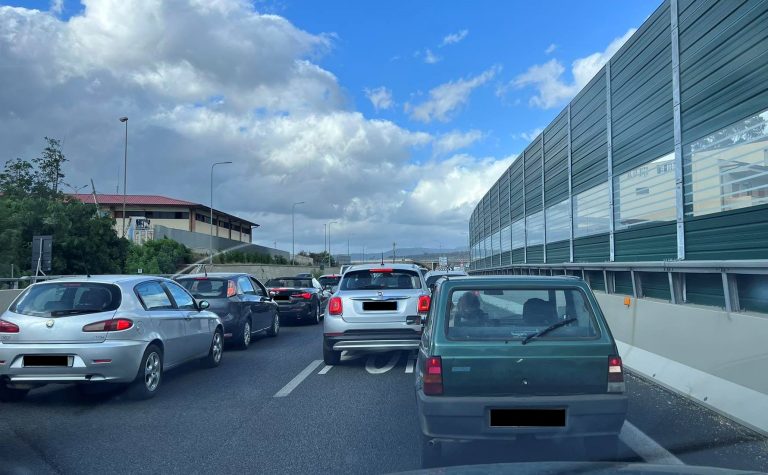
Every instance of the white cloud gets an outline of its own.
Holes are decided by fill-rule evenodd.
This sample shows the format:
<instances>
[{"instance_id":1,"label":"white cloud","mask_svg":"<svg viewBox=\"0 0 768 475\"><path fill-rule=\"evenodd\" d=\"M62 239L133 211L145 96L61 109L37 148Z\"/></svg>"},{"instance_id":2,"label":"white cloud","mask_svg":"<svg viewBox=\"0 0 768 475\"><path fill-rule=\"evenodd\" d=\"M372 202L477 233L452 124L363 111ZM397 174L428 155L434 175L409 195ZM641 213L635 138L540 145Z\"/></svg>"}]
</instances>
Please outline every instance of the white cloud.
<instances>
[{"instance_id":1,"label":"white cloud","mask_svg":"<svg viewBox=\"0 0 768 475\"><path fill-rule=\"evenodd\" d=\"M516 139L520 139L528 142L532 141L542 133L544 129L541 126L527 132L523 132L512 134L512 138Z\"/></svg>"},{"instance_id":2,"label":"white cloud","mask_svg":"<svg viewBox=\"0 0 768 475\"><path fill-rule=\"evenodd\" d=\"M474 77L452 81L439 85L429 91L429 99L417 105L405 104L404 110L409 113L411 119L427 123L437 120L443 122L449 122L456 110L467 103L473 90L490 81L500 70L500 66L495 66Z\"/></svg>"},{"instance_id":3,"label":"white cloud","mask_svg":"<svg viewBox=\"0 0 768 475\"><path fill-rule=\"evenodd\" d=\"M377 88L371 89L366 88L365 91L366 97L370 100L376 111L385 110L391 108L394 104L391 91L385 87L382 86Z\"/></svg>"},{"instance_id":4,"label":"white cloud","mask_svg":"<svg viewBox=\"0 0 768 475\"><path fill-rule=\"evenodd\" d=\"M234 164L217 169L215 192L216 207L262 224L254 236L265 244L290 242L290 204L300 195L308 204L296 210L296 249L322 250L322 223L337 219L334 236L352 235L352 244L365 242L369 250L388 247L394 239L401 245L421 245L420 240L440 235L445 245L464 243L467 218L472 207L503 170L509 160L466 156L416 161L413 154L437 146L447 150L462 142L406 129L388 120L372 120L351 109L336 76L318 65L316 59L334 46L330 36L303 31L279 16L258 14L249 2L238 0L169 0L161 2L132 0L85 0L82 12L64 21L47 12L0 6L0 69L14 75L0 86L0 162L17 156L31 158L39 153L43 136L61 138L69 161L65 171L68 182L85 184L93 177L98 192L114 191L123 155L123 127L116 118L129 116L128 192L161 194L202 203L209 201L207 181L211 162L230 159ZM425 109L427 117L442 120L467 101L472 90L491 79L496 68L475 77L450 83L429 97L442 105ZM379 96L379 107L386 107L389 90Z\"/></svg>"},{"instance_id":5,"label":"white cloud","mask_svg":"<svg viewBox=\"0 0 768 475\"><path fill-rule=\"evenodd\" d=\"M466 132L455 130L439 136L434 140L432 147L434 155L444 155L459 149L465 148L482 139L485 135L479 130L472 129Z\"/></svg>"},{"instance_id":6,"label":"white cloud","mask_svg":"<svg viewBox=\"0 0 768 475\"><path fill-rule=\"evenodd\" d=\"M588 83L610 58L634 33L636 29L629 29L622 37L614 39L604 51L594 53L588 56L574 60L571 66L572 82L564 79L565 68L558 60L554 58L543 64L533 65L524 73L519 75L505 88L501 88L499 92L503 95L509 87L522 88L531 86L538 92L529 99L529 105L545 109L556 107L572 97Z\"/></svg>"},{"instance_id":7,"label":"white cloud","mask_svg":"<svg viewBox=\"0 0 768 475\"><path fill-rule=\"evenodd\" d=\"M545 54L550 54L554 52L557 48L557 45L553 43L552 42L545 50Z\"/></svg>"},{"instance_id":8,"label":"white cloud","mask_svg":"<svg viewBox=\"0 0 768 475\"><path fill-rule=\"evenodd\" d=\"M64 6L64 0L51 0L49 9L51 13L56 14L54 15L59 15L63 12Z\"/></svg>"},{"instance_id":9,"label":"white cloud","mask_svg":"<svg viewBox=\"0 0 768 475\"><path fill-rule=\"evenodd\" d=\"M442 47L448 45L455 44L460 42L467 37L469 32L467 29L463 29L457 32L449 34L444 37L440 45Z\"/></svg>"},{"instance_id":10,"label":"white cloud","mask_svg":"<svg viewBox=\"0 0 768 475\"><path fill-rule=\"evenodd\" d=\"M434 64L442 60L442 58L434 54L431 50L432 49L426 49L425 53L424 54L424 62L428 64Z\"/></svg>"}]
</instances>

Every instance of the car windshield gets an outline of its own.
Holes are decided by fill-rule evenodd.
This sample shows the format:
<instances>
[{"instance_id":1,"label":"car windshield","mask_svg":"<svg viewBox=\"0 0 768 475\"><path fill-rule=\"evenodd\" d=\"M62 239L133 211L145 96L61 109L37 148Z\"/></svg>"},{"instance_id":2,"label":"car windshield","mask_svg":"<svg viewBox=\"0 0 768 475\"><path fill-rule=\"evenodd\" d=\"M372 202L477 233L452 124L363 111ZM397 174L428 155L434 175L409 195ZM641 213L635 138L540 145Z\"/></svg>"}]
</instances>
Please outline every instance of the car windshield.
<instances>
[{"instance_id":1,"label":"car windshield","mask_svg":"<svg viewBox=\"0 0 768 475\"><path fill-rule=\"evenodd\" d=\"M221 278L214 278L203 277L199 278L181 278L176 281L185 288L196 298L205 298L209 299L222 298L226 298L229 279Z\"/></svg>"},{"instance_id":2,"label":"car windshield","mask_svg":"<svg viewBox=\"0 0 768 475\"><path fill-rule=\"evenodd\" d=\"M313 288L312 282L310 279L302 278L279 278L277 279L271 279L266 282L266 286L272 288Z\"/></svg>"},{"instance_id":3,"label":"car windshield","mask_svg":"<svg viewBox=\"0 0 768 475\"><path fill-rule=\"evenodd\" d=\"M417 289L421 288L420 279L419 275L416 271L395 269L374 269L370 270L361 270L349 271L344 274L341 283L341 290L373 290L396 289Z\"/></svg>"},{"instance_id":4,"label":"car windshield","mask_svg":"<svg viewBox=\"0 0 768 475\"><path fill-rule=\"evenodd\" d=\"M10 307L10 311L25 315L45 317L58 317L80 315L90 313L113 311L120 307L122 295L119 287L111 284L84 282L60 282L39 284L31 287Z\"/></svg>"},{"instance_id":5,"label":"car windshield","mask_svg":"<svg viewBox=\"0 0 768 475\"><path fill-rule=\"evenodd\" d=\"M573 318L575 321L542 335L540 339L585 338L595 338L598 333L592 308L583 291L577 288L529 289L501 289L468 288L452 290L448 297L446 329L448 338L463 340L484 339L521 339L561 321Z\"/></svg>"}]
</instances>

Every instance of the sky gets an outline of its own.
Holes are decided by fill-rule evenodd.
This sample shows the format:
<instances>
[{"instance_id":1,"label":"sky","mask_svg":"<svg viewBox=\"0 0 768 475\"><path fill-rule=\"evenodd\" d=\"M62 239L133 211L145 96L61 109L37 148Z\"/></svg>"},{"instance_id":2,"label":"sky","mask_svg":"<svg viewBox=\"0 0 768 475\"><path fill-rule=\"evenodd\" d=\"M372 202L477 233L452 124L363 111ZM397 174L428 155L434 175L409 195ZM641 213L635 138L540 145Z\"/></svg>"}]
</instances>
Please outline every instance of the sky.
<instances>
[{"instance_id":1,"label":"sky","mask_svg":"<svg viewBox=\"0 0 768 475\"><path fill-rule=\"evenodd\" d=\"M306 202L295 207L296 250L322 251L324 223L332 222L333 247L371 252L399 247L466 247L468 219L477 202L517 156L561 110L660 4L658 0L507 1L459 2L392 0L373 2L339 1L153 0L40 0L0 2L0 161L39 156L45 136L61 139L68 161L66 182L77 188L94 181L97 192L121 192L124 128L117 118L128 115L128 194L158 194L209 205L212 162L233 161L214 170L214 207L259 223L253 242L290 250L292 202Z\"/></svg>"}]
</instances>

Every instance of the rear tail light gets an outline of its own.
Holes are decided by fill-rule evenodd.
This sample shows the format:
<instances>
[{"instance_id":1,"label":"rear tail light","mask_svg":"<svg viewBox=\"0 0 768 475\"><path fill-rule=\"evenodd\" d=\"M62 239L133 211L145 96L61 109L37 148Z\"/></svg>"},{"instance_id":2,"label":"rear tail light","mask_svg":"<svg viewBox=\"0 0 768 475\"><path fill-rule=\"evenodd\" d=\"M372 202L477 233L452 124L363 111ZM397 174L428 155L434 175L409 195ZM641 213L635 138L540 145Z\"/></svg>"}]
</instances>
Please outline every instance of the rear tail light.
<instances>
[{"instance_id":1,"label":"rear tail light","mask_svg":"<svg viewBox=\"0 0 768 475\"><path fill-rule=\"evenodd\" d=\"M133 326L133 322L131 320L123 318L117 318L115 319L102 321L89 324L84 326L82 330L84 332L96 332L117 331L121 331L129 329Z\"/></svg>"},{"instance_id":2,"label":"rear tail light","mask_svg":"<svg viewBox=\"0 0 768 475\"><path fill-rule=\"evenodd\" d=\"M10 322L4 320L0 320L0 333L19 333L19 327L16 325Z\"/></svg>"},{"instance_id":3,"label":"rear tail light","mask_svg":"<svg viewBox=\"0 0 768 475\"><path fill-rule=\"evenodd\" d=\"M232 297L236 295L237 293L235 282L231 280L228 280L227 291L227 298Z\"/></svg>"},{"instance_id":4,"label":"rear tail light","mask_svg":"<svg viewBox=\"0 0 768 475\"><path fill-rule=\"evenodd\" d=\"M441 357L436 356L426 358L426 365L423 376L423 390L425 395L441 395L443 392L442 369Z\"/></svg>"},{"instance_id":5,"label":"rear tail light","mask_svg":"<svg viewBox=\"0 0 768 475\"><path fill-rule=\"evenodd\" d=\"M419 297L418 304L418 313L428 313L430 308L430 305L431 301L430 296L426 295L423 295Z\"/></svg>"},{"instance_id":6,"label":"rear tail light","mask_svg":"<svg viewBox=\"0 0 768 475\"><path fill-rule=\"evenodd\" d=\"M625 392L625 384L623 376L623 370L621 357L617 356L610 356L608 359L608 392Z\"/></svg>"},{"instance_id":7,"label":"rear tail light","mask_svg":"<svg viewBox=\"0 0 768 475\"><path fill-rule=\"evenodd\" d=\"M308 292L303 292L305 293L293 294L292 297L297 298L306 299L310 299L312 298L312 294Z\"/></svg>"},{"instance_id":8,"label":"rear tail light","mask_svg":"<svg viewBox=\"0 0 768 475\"><path fill-rule=\"evenodd\" d=\"M331 315L341 315L343 311L343 306L341 297L333 297L329 300L328 309L328 313Z\"/></svg>"}]
</instances>

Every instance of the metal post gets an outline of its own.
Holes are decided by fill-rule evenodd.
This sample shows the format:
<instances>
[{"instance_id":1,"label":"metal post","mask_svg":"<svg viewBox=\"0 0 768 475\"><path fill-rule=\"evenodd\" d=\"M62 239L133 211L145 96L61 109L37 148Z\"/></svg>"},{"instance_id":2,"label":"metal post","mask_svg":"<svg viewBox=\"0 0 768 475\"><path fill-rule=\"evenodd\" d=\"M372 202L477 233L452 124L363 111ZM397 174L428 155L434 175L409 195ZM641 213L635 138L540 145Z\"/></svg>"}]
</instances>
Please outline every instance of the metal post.
<instances>
[{"instance_id":1,"label":"metal post","mask_svg":"<svg viewBox=\"0 0 768 475\"><path fill-rule=\"evenodd\" d=\"M675 179L676 223L677 251L677 258L681 260L685 259L685 237L684 214L684 176L682 150L681 111L680 78L679 37L678 12L678 0L671 0L670 4L671 26L672 79L673 113L674 151Z\"/></svg>"},{"instance_id":2,"label":"metal post","mask_svg":"<svg viewBox=\"0 0 768 475\"><path fill-rule=\"evenodd\" d=\"M291 209L292 227L292 237L291 260L291 265L295 265L295 220L294 218L296 205L304 204L306 202L302 201L300 202L294 202Z\"/></svg>"},{"instance_id":3,"label":"metal post","mask_svg":"<svg viewBox=\"0 0 768 475\"><path fill-rule=\"evenodd\" d=\"M329 267L332 267L332 260L331 239L331 224L338 224L338 222L329 222L328 225L328 252L329 256L328 259L329 263Z\"/></svg>"},{"instance_id":4,"label":"metal post","mask_svg":"<svg viewBox=\"0 0 768 475\"><path fill-rule=\"evenodd\" d=\"M611 63L609 59L605 66L606 86L606 110L607 116L606 120L607 124L607 157L608 179L609 207L609 261L615 261L615 218L614 213L615 209L614 194L613 166L612 147L612 123L611 84Z\"/></svg>"},{"instance_id":5,"label":"metal post","mask_svg":"<svg viewBox=\"0 0 768 475\"><path fill-rule=\"evenodd\" d=\"M540 136L541 140L541 182L542 204L543 226L543 262L547 264L547 235L545 199L545 175L544 177L545 170L544 141L544 132L542 132Z\"/></svg>"},{"instance_id":6,"label":"metal post","mask_svg":"<svg viewBox=\"0 0 768 475\"><path fill-rule=\"evenodd\" d=\"M122 215L122 237L125 238L126 232L125 222L126 218L126 200L127 178L127 153L128 131L128 117L121 117L119 120L125 124L124 156L123 183L123 192Z\"/></svg>"},{"instance_id":7,"label":"metal post","mask_svg":"<svg viewBox=\"0 0 768 475\"><path fill-rule=\"evenodd\" d=\"M569 262L574 262L574 228L573 209L574 205L572 183L572 155L571 132L571 105L569 102L567 109L567 157L568 179L569 212Z\"/></svg>"},{"instance_id":8,"label":"metal post","mask_svg":"<svg viewBox=\"0 0 768 475\"><path fill-rule=\"evenodd\" d=\"M215 165L230 164L233 162L229 161L223 161L221 162L216 162L211 165L210 180L210 240L209 238L210 246L210 250L209 263L212 264L212 260L214 251L213 240L213 229L214 224L213 215L213 173ZM217 237L218 235L218 226L217 228Z\"/></svg>"}]
</instances>

